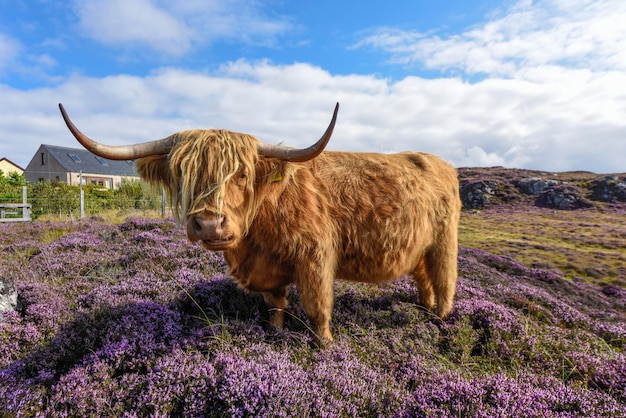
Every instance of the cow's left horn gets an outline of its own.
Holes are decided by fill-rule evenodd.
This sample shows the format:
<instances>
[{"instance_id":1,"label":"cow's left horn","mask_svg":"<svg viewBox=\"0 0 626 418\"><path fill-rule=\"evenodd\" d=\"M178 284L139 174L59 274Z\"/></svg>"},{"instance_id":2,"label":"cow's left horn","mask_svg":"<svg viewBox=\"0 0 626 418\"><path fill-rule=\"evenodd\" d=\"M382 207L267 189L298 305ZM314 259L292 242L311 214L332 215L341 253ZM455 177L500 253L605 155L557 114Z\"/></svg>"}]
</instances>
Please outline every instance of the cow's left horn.
<instances>
[{"instance_id":1,"label":"cow's left horn","mask_svg":"<svg viewBox=\"0 0 626 418\"><path fill-rule=\"evenodd\" d=\"M58 103L63 118L67 126L73 135L86 149L99 156L112 160L129 160L154 155L168 154L175 144L175 137L171 136L163 139L127 146L112 146L101 144L91 139L82 133L72 122L66 112L62 104Z\"/></svg>"},{"instance_id":2,"label":"cow's left horn","mask_svg":"<svg viewBox=\"0 0 626 418\"><path fill-rule=\"evenodd\" d=\"M331 122L323 135L317 142L308 148L300 149L294 149L289 147L272 145L262 143L258 149L259 154L269 158L275 158L291 162L302 162L310 160L316 157L324 150L332 135L336 120L339 107L339 103L337 102Z\"/></svg>"}]
</instances>

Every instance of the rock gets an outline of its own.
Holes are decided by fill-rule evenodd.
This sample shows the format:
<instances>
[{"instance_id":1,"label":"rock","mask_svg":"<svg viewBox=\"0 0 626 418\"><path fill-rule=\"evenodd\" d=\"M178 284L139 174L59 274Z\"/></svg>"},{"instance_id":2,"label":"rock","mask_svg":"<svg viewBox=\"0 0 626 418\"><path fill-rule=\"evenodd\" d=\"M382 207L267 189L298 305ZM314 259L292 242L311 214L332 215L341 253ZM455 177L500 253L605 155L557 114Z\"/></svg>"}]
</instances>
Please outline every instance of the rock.
<instances>
[{"instance_id":1,"label":"rock","mask_svg":"<svg viewBox=\"0 0 626 418\"><path fill-rule=\"evenodd\" d=\"M0 276L0 318L2 317L2 313L7 311L14 310L18 309L18 295L13 282L9 279Z\"/></svg>"},{"instance_id":2,"label":"rock","mask_svg":"<svg viewBox=\"0 0 626 418\"><path fill-rule=\"evenodd\" d=\"M615 190L615 195L618 201L622 202L626 202L626 178L625 180L615 185L616 192Z\"/></svg>"},{"instance_id":3,"label":"rock","mask_svg":"<svg viewBox=\"0 0 626 418\"><path fill-rule=\"evenodd\" d=\"M461 200L465 209L481 209L490 206L490 197L495 195L495 188L497 187L497 183L492 181L471 181L467 180L461 182L460 189Z\"/></svg>"},{"instance_id":4,"label":"rock","mask_svg":"<svg viewBox=\"0 0 626 418\"><path fill-rule=\"evenodd\" d=\"M530 178L524 178L518 181L517 185L522 192L526 194L533 195L538 195L548 188L557 186L558 182L554 180L549 180L541 178L534 177Z\"/></svg>"},{"instance_id":5,"label":"rock","mask_svg":"<svg viewBox=\"0 0 626 418\"><path fill-rule=\"evenodd\" d=\"M572 210L594 206L590 202L585 199L579 189L570 185L559 185L547 189L539 194L536 201L536 206L562 210Z\"/></svg>"},{"instance_id":6,"label":"rock","mask_svg":"<svg viewBox=\"0 0 626 418\"><path fill-rule=\"evenodd\" d=\"M591 199L604 202L612 202L616 200L622 202L626 202L626 178L619 179L621 178L618 176L606 176L596 179L590 184Z\"/></svg>"}]
</instances>

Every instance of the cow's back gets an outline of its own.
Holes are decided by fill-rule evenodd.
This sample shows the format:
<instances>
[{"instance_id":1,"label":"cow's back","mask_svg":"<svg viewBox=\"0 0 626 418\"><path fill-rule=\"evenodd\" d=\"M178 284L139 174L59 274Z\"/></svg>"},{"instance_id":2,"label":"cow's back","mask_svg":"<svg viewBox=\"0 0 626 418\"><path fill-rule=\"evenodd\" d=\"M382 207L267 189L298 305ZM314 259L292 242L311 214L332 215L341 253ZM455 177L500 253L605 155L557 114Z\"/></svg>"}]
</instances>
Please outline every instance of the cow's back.
<instances>
[{"instance_id":1,"label":"cow's back","mask_svg":"<svg viewBox=\"0 0 626 418\"><path fill-rule=\"evenodd\" d=\"M327 193L329 206L329 225L335 229L337 250L337 276L342 279L372 282L390 280L414 270L425 252L437 239L450 222L457 222L460 209L457 173L451 166L436 156L424 153L381 154L326 152L318 157L312 167L315 176Z\"/></svg>"}]
</instances>

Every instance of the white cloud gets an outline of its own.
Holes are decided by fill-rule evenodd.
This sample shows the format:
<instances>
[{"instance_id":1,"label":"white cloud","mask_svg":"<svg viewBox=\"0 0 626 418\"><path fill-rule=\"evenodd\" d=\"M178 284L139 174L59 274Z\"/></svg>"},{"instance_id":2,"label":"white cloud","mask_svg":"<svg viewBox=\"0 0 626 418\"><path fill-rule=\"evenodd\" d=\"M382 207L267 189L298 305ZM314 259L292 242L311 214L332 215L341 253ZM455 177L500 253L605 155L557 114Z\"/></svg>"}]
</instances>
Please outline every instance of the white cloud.
<instances>
[{"instance_id":1,"label":"white cloud","mask_svg":"<svg viewBox=\"0 0 626 418\"><path fill-rule=\"evenodd\" d=\"M291 26L287 19L265 17L262 13L260 3L240 0L213 0L209 1L189 0L168 1L160 0L76 0L76 9L80 22L80 27L87 36L106 45L128 48L147 46L153 50L171 56L181 56L189 52L194 46L208 44L218 39L235 40L258 44L271 44L274 37L289 30Z\"/></svg>"},{"instance_id":2,"label":"white cloud","mask_svg":"<svg viewBox=\"0 0 626 418\"><path fill-rule=\"evenodd\" d=\"M49 70L57 66L57 61L51 56L47 54L36 54L32 52L20 42L9 36L0 33L0 80L4 79L4 76L11 76L17 73L21 77L31 80L43 80L51 81L55 78L48 73Z\"/></svg>"},{"instance_id":3,"label":"white cloud","mask_svg":"<svg viewBox=\"0 0 626 418\"><path fill-rule=\"evenodd\" d=\"M0 71L2 71L10 66L17 57L20 51L20 44L12 38L7 36L0 33Z\"/></svg>"},{"instance_id":4,"label":"white cloud","mask_svg":"<svg viewBox=\"0 0 626 418\"><path fill-rule=\"evenodd\" d=\"M465 157L460 161L459 166L501 166L506 164L506 160L494 152L488 153L478 146L475 146L465 150Z\"/></svg>"},{"instance_id":5,"label":"white cloud","mask_svg":"<svg viewBox=\"0 0 626 418\"><path fill-rule=\"evenodd\" d=\"M57 102L62 101L78 126L89 135L112 144L130 143L160 138L180 130L194 128L221 128L250 133L265 141L299 147L308 145L319 137L329 121L336 100L341 104L337 126L328 149L353 151L395 152L410 150L435 153L459 166L498 165L549 170L587 170L606 173L625 171L626 129L624 90L626 73L594 74L584 71L566 73L560 82L548 85L526 80L492 79L471 83L456 78L428 79L409 77L396 82L367 75L336 76L309 64L279 66L266 62L237 61L224 66L213 74L162 68L148 76L72 77L57 87L22 91L0 86L0 132L12 133L0 146L0 154L20 164L26 165L41 142L73 147L77 145L64 126L57 109Z\"/></svg>"},{"instance_id":6,"label":"white cloud","mask_svg":"<svg viewBox=\"0 0 626 418\"><path fill-rule=\"evenodd\" d=\"M181 55L187 52L191 45L192 31L165 10L153 4L148 0L82 0L77 2L76 9L80 19L80 25L85 34L105 44L111 45L140 44L148 45L153 49L173 55Z\"/></svg>"},{"instance_id":7,"label":"white cloud","mask_svg":"<svg viewBox=\"0 0 626 418\"><path fill-rule=\"evenodd\" d=\"M621 1L546 0L522 3L459 35L449 37L386 29L358 44L383 50L395 61L413 65L417 63L463 77L385 79L372 75L336 75L309 63L276 65L269 61L240 60L226 63L213 72L160 68L145 76L113 75L99 78L76 75L57 79L52 87L21 90L0 83L0 155L25 166L41 142L77 147L58 114L57 102L63 102L78 125L87 133L111 144L129 143L162 137L183 129L216 127L251 133L263 140L300 147L314 142L328 124L335 101L341 102L337 127L329 148L335 150L389 152L412 150L436 153L457 166L498 165L549 170L587 170L599 172L625 172L626 147L626 51L621 44L626 37L626 4ZM94 40L134 52L134 46L164 54L181 55L196 47L198 42L211 43L217 38L267 44L292 27L287 19L264 17L260 2L186 0L167 2L163 0L114 1L76 0L80 25ZM0 74L12 65L27 76L40 79L58 64L53 55L32 55L16 41L0 33ZM466 74L487 75L464 82ZM44 41L59 43L61 38Z\"/></svg>"},{"instance_id":8,"label":"white cloud","mask_svg":"<svg viewBox=\"0 0 626 418\"><path fill-rule=\"evenodd\" d=\"M413 97L403 99L410 110L404 110L415 122L415 133L426 121L421 138L427 138L421 147L437 150L457 165L498 165L556 170L572 170L583 169L601 172L625 171L626 167L621 157L626 151L626 49L622 46L626 35L626 3L620 0L540 0L536 1L521 1L505 12L490 16L490 20L458 34L446 36L387 28L380 29L357 44L356 48L372 48L389 54L391 64L415 65L441 71L445 74L481 75L487 77L466 84L455 78L427 80L406 78L395 85L399 92L393 95L395 100L410 90ZM418 86L410 89L405 85L410 82Z\"/></svg>"},{"instance_id":9,"label":"white cloud","mask_svg":"<svg viewBox=\"0 0 626 418\"><path fill-rule=\"evenodd\" d=\"M390 56L390 62L423 66L427 68L449 71L460 70L468 74L482 74L505 77L519 77L530 68L548 66L562 66L568 68L588 68L593 71L617 70L626 71L626 49L622 46L626 35L626 3L621 0L540 0L535 2L521 1L501 16L492 17L490 21L469 29L462 33L449 36L428 36L420 33L387 28L380 29L357 44L356 47L370 47L387 52Z\"/></svg>"}]
</instances>

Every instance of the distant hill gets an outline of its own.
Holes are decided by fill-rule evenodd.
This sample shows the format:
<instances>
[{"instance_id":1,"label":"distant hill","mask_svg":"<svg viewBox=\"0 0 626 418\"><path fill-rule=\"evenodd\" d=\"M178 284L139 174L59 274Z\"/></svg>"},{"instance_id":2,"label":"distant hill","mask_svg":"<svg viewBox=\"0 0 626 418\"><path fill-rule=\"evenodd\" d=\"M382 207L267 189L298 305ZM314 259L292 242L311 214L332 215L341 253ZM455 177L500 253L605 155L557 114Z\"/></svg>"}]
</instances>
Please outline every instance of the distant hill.
<instances>
[{"instance_id":1,"label":"distant hill","mask_svg":"<svg viewBox=\"0 0 626 418\"><path fill-rule=\"evenodd\" d=\"M626 208L626 173L616 174L599 174L582 171L563 172L557 173L519 169L509 169L501 167L492 167L488 168L458 168L463 207L467 210L484 209L501 205L526 205L563 210L573 210L587 208Z\"/></svg>"}]
</instances>

